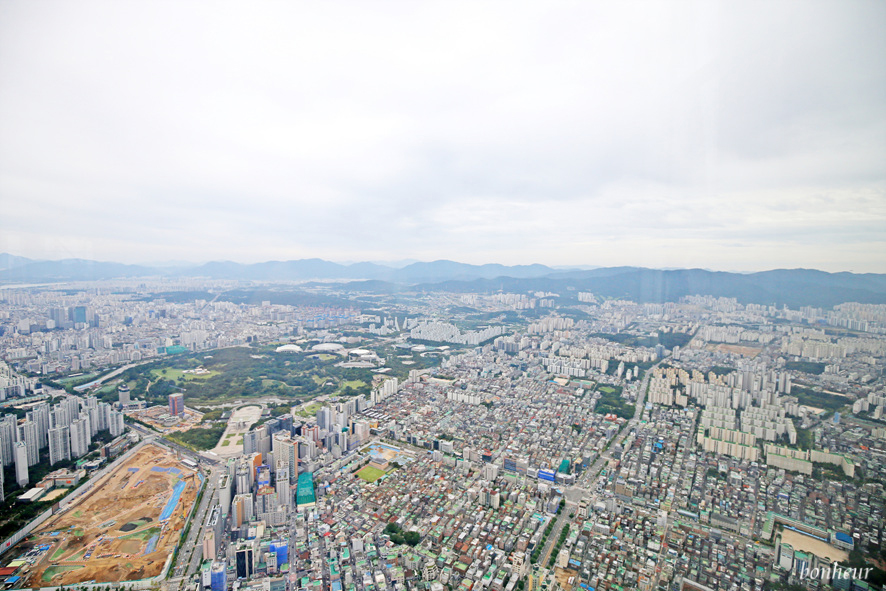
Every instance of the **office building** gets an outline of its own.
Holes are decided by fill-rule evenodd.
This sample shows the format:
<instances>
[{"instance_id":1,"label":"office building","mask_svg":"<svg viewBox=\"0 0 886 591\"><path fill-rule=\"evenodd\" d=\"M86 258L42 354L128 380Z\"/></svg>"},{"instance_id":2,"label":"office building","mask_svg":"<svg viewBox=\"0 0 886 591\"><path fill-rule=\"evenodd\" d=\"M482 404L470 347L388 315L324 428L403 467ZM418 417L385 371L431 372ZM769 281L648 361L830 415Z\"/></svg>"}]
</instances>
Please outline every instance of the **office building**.
<instances>
[{"instance_id":1,"label":"office building","mask_svg":"<svg viewBox=\"0 0 886 591\"><path fill-rule=\"evenodd\" d=\"M226 591L227 587L226 582L226 564L223 562L213 562L210 571L210 578L211 582L210 586L212 591Z\"/></svg>"},{"instance_id":2,"label":"office building","mask_svg":"<svg viewBox=\"0 0 886 591\"><path fill-rule=\"evenodd\" d=\"M317 411L316 416L317 424L320 430L325 431L331 431L333 423L332 411L329 407L325 406Z\"/></svg>"},{"instance_id":3,"label":"office building","mask_svg":"<svg viewBox=\"0 0 886 591\"><path fill-rule=\"evenodd\" d=\"M285 432L280 432L274 435L273 442L273 453L275 460L282 459L288 464L288 474L291 480L298 472L299 456L298 443L290 438Z\"/></svg>"},{"instance_id":4,"label":"office building","mask_svg":"<svg viewBox=\"0 0 886 591\"><path fill-rule=\"evenodd\" d=\"M129 386L122 382L118 388L118 399L120 407L124 407L130 404L130 391Z\"/></svg>"},{"instance_id":5,"label":"office building","mask_svg":"<svg viewBox=\"0 0 886 591\"><path fill-rule=\"evenodd\" d=\"M292 497L290 487L290 480L288 459L282 458L276 459L275 482L275 486L277 494L277 501L280 506L286 507L290 507L292 503Z\"/></svg>"},{"instance_id":6,"label":"office building","mask_svg":"<svg viewBox=\"0 0 886 591\"><path fill-rule=\"evenodd\" d=\"M202 545L203 558L207 559L215 558L217 551L215 530L209 529L204 533L204 537Z\"/></svg>"},{"instance_id":7,"label":"office building","mask_svg":"<svg viewBox=\"0 0 886 591\"><path fill-rule=\"evenodd\" d=\"M236 549L235 561L236 565L236 575L238 579L248 579L254 574L255 568L255 552L252 546L248 544L244 544Z\"/></svg>"},{"instance_id":8,"label":"office building","mask_svg":"<svg viewBox=\"0 0 886 591\"><path fill-rule=\"evenodd\" d=\"M184 406L183 393L175 393L169 395L168 401L169 405L169 414L175 416L184 416Z\"/></svg>"},{"instance_id":9,"label":"office building","mask_svg":"<svg viewBox=\"0 0 886 591\"><path fill-rule=\"evenodd\" d=\"M237 529L253 520L254 511L252 494L239 494L234 497L232 504L232 528Z\"/></svg>"}]
</instances>

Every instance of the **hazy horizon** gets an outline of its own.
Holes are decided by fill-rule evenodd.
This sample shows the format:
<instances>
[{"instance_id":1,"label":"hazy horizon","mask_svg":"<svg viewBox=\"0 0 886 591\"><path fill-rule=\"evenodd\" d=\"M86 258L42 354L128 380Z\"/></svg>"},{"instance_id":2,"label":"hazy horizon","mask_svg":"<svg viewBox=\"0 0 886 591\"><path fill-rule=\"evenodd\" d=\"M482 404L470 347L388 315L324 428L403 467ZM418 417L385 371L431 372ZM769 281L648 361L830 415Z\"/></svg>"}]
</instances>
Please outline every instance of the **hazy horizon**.
<instances>
[{"instance_id":1,"label":"hazy horizon","mask_svg":"<svg viewBox=\"0 0 886 591\"><path fill-rule=\"evenodd\" d=\"M745 274L782 270L807 270L834 273L846 272L861 274L870 273L879 274L883 273L842 270L830 271L814 267L764 267L747 270L726 268L665 266L655 267L638 265L590 264L563 265L559 264L548 264L535 261L506 264L495 261L487 261L476 263L449 258L421 260L413 259L394 261L370 260L335 260L320 256L301 259L272 259L249 261L230 259L211 259L195 261L155 261L133 262L110 259L89 259L82 257L69 257L65 259L36 259L25 257L35 262L56 262L64 260L85 260L103 263L116 263L148 267L160 270L165 269L196 267L212 263L228 263L247 265L274 262L287 262L303 260L320 260L344 266L369 263L396 269L401 269L416 263L425 264L440 262L450 262L480 266L485 265L524 266L543 265L555 271L578 270L590 270L621 267L645 268L659 271L682 270L700 270L714 272ZM14 253L0 252L0 255L22 256Z\"/></svg>"}]
</instances>

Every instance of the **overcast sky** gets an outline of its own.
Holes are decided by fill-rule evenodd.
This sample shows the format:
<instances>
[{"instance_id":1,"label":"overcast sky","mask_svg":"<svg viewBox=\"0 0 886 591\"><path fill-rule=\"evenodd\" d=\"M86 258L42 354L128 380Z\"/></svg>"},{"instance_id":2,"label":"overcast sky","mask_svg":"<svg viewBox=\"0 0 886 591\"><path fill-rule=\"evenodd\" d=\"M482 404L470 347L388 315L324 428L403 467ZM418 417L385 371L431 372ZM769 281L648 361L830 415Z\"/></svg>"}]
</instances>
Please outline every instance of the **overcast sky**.
<instances>
[{"instance_id":1,"label":"overcast sky","mask_svg":"<svg viewBox=\"0 0 886 591\"><path fill-rule=\"evenodd\" d=\"M91 2L2 1L0 8L0 251L36 258L76 257L131 262L234 260L242 262L318 257L338 261L444 258L473 263L677 267L747 270L793 267L886 273L886 2L532 2Z\"/></svg>"}]
</instances>

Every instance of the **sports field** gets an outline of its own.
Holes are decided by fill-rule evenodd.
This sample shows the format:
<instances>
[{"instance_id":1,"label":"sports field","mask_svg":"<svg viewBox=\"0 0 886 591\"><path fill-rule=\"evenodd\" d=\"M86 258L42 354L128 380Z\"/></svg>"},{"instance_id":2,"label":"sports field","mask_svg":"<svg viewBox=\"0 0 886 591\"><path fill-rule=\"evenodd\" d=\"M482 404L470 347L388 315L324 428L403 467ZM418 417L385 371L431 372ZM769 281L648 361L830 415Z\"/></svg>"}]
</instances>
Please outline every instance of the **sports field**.
<instances>
[{"instance_id":1,"label":"sports field","mask_svg":"<svg viewBox=\"0 0 886 591\"><path fill-rule=\"evenodd\" d=\"M159 574L178 541L201 484L199 474L181 463L173 453L154 445L147 445L95 484L94 488L72 504L67 510L51 518L13 552L20 553L36 548L42 552L24 575L22 582L32 587L70 585L89 581L112 582L150 578Z\"/></svg>"},{"instance_id":2,"label":"sports field","mask_svg":"<svg viewBox=\"0 0 886 591\"><path fill-rule=\"evenodd\" d=\"M357 476L361 479L369 483L374 482L383 476L385 472L377 468L367 465L357 472Z\"/></svg>"}]
</instances>

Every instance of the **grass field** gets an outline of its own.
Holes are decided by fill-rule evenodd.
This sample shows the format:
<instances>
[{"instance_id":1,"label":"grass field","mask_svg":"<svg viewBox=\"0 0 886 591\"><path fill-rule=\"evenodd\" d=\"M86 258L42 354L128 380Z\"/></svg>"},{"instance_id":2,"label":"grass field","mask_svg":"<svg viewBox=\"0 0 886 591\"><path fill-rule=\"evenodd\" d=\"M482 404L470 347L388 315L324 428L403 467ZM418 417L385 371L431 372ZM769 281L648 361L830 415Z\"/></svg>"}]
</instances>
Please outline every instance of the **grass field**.
<instances>
[{"instance_id":1,"label":"grass field","mask_svg":"<svg viewBox=\"0 0 886 591\"><path fill-rule=\"evenodd\" d=\"M63 385L78 381L88 381L92 379L97 377L100 373L90 373L77 376L72 376L58 379L57 382Z\"/></svg>"},{"instance_id":2,"label":"grass field","mask_svg":"<svg viewBox=\"0 0 886 591\"><path fill-rule=\"evenodd\" d=\"M374 482L383 476L386 473L376 468L367 465L357 472L357 476L361 479L369 483Z\"/></svg>"},{"instance_id":3,"label":"grass field","mask_svg":"<svg viewBox=\"0 0 886 591\"><path fill-rule=\"evenodd\" d=\"M323 403L311 403L297 411L296 414L303 417L313 417L319 409L323 407Z\"/></svg>"},{"instance_id":4,"label":"grass field","mask_svg":"<svg viewBox=\"0 0 886 591\"><path fill-rule=\"evenodd\" d=\"M344 387L358 388L366 385L365 381L359 380L348 380L341 383L341 389L346 388Z\"/></svg>"},{"instance_id":5,"label":"grass field","mask_svg":"<svg viewBox=\"0 0 886 591\"><path fill-rule=\"evenodd\" d=\"M168 368L160 369L151 370L150 374L153 379L165 379L175 381L177 381L182 378L186 381L197 380L204 380L219 374L219 372L214 370L209 370L208 374L197 375L193 374L184 374L182 369Z\"/></svg>"},{"instance_id":6,"label":"grass field","mask_svg":"<svg viewBox=\"0 0 886 591\"><path fill-rule=\"evenodd\" d=\"M65 565L61 566L51 566L47 568L44 572L41 579L45 582L49 582L55 575L61 573L81 569L85 567L78 565Z\"/></svg>"},{"instance_id":7,"label":"grass field","mask_svg":"<svg viewBox=\"0 0 886 591\"><path fill-rule=\"evenodd\" d=\"M322 353L318 354L311 355L311 357L315 357L321 360L322 361L327 361L331 360L336 359L336 356L328 354Z\"/></svg>"},{"instance_id":8,"label":"grass field","mask_svg":"<svg viewBox=\"0 0 886 591\"><path fill-rule=\"evenodd\" d=\"M613 388L609 386L599 386L597 389L601 392L610 394L616 392L616 389Z\"/></svg>"}]
</instances>

